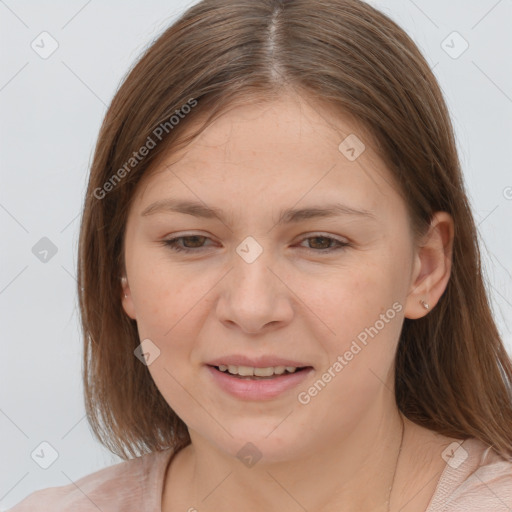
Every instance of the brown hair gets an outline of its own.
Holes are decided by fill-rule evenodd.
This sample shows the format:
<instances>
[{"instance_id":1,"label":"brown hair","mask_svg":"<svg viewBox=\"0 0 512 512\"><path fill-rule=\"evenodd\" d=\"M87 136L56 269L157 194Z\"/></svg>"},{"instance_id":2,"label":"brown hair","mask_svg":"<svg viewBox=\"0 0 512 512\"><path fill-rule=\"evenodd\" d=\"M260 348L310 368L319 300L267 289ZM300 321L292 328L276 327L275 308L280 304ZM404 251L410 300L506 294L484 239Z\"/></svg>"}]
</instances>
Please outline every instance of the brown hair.
<instances>
[{"instance_id":1,"label":"brown hair","mask_svg":"<svg viewBox=\"0 0 512 512\"><path fill-rule=\"evenodd\" d=\"M390 18L360 0L204 0L189 9L153 43L125 79L114 98L101 127L86 194L79 238L78 279L79 302L84 338L84 390L87 415L95 436L122 459L172 447L176 451L190 443L187 427L164 400L146 367L133 354L140 342L136 322L124 314L119 277L124 273L123 239L129 207L142 177L173 149L188 142L211 122L238 102L269 101L285 92L294 91L354 117L363 129L367 130L405 197L415 235L424 234L435 211L450 212L455 224L451 277L436 307L422 319L405 319L396 354L395 387L397 406L412 422L454 438L477 437L508 459L512 453L512 361L505 349L492 316L482 274L477 232L465 191L450 118L437 81L414 42ZM155 132L165 136L142 158L132 161L133 153L156 137ZM178 139L188 125L203 116L208 118L198 131L186 139ZM171 115L179 115L179 122L170 126ZM195 103L188 111L183 105Z\"/></svg>"}]
</instances>

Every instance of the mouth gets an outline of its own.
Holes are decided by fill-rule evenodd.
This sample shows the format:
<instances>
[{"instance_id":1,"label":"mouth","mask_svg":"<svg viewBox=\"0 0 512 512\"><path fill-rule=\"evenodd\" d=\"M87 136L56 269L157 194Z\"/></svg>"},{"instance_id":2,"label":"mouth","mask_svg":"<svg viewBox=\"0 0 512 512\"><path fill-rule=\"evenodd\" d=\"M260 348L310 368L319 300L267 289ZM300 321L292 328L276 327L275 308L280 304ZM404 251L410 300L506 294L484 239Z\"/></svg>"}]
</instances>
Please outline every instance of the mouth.
<instances>
[{"instance_id":1,"label":"mouth","mask_svg":"<svg viewBox=\"0 0 512 512\"><path fill-rule=\"evenodd\" d=\"M221 365L207 365L209 366L217 371L242 380L269 380L276 379L299 373L314 368L311 366L305 366L297 367L293 366L257 367L242 366L219 364Z\"/></svg>"},{"instance_id":2,"label":"mouth","mask_svg":"<svg viewBox=\"0 0 512 512\"><path fill-rule=\"evenodd\" d=\"M240 400L258 401L274 399L289 396L286 393L302 385L314 376L315 370L313 366L306 363L307 359L297 360L270 354L260 355L232 354L217 357L217 359L208 361L205 365L210 381L213 385L213 389L220 390Z\"/></svg>"}]
</instances>

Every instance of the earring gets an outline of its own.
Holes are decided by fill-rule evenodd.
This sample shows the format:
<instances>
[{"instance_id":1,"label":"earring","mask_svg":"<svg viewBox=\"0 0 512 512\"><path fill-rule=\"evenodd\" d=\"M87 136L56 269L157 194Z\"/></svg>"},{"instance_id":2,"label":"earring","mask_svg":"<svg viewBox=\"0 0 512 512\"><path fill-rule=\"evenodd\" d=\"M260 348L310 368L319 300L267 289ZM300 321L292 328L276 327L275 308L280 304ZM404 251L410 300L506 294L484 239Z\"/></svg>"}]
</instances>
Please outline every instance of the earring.
<instances>
[{"instance_id":1,"label":"earring","mask_svg":"<svg viewBox=\"0 0 512 512\"><path fill-rule=\"evenodd\" d=\"M429 304L424 301L425 300L422 300L419 301L423 306L427 311L430 308Z\"/></svg>"},{"instance_id":2,"label":"earring","mask_svg":"<svg viewBox=\"0 0 512 512\"><path fill-rule=\"evenodd\" d=\"M120 277L122 285L125 286L127 282L127 280L126 276L122 276ZM128 297L127 294L124 294L125 299L126 298Z\"/></svg>"}]
</instances>

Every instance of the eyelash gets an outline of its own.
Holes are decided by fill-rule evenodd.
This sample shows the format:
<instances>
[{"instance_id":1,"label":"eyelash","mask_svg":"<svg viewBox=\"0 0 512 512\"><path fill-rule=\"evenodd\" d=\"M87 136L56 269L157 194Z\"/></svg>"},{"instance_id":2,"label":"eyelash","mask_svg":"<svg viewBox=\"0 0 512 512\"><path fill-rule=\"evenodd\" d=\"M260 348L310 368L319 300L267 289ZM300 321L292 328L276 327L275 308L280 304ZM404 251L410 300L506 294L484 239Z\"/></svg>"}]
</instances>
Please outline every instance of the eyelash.
<instances>
[{"instance_id":1,"label":"eyelash","mask_svg":"<svg viewBox=\"0 0 512 512\"><path fill-rule=\"evenodd\" d=\"M187 238L199 237L209 238L202 235L186 235L162 241L163 244L175 252L192 253L201 251L205 247L191 248L185 248L179 245L178 246L178 241ZM327 249L317 249L302 247L313 252L325 254L344 249L352 244L338 240L338 239L322 235L317 235L304 238L302 241L316 238L325 239L336 243L338 246L326 248Z\"/></svg>"}]
</instances>

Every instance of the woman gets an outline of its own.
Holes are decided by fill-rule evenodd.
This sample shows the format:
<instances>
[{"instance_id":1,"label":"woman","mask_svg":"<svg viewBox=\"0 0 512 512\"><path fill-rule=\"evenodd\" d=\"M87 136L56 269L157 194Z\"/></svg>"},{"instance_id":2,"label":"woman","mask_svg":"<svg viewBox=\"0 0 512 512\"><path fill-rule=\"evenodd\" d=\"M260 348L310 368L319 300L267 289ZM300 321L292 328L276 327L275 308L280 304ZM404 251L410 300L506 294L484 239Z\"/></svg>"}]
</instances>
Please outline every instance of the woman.
<instances>
[{"instance_id":1,"label":"woman","mask_svg":"<svg viewBox=\"0 0 512 512\"><path fill-rule=\"evenodd\" d=\"M205 0L192 7L154 43L130 73L113 100L102 127L91 171L80 234L79 293L85 345L84 376L87 416L100 442L127 461L86 476L69 486L37 491L11 510L27 510L178 511L240 509L247 511L504 511L512 508L512 365L493 320L482 276L475 224L467 200L449 116L437 81L413 41L391 19L359 0L225 1Z\"/></svg>"}]
</instances>

